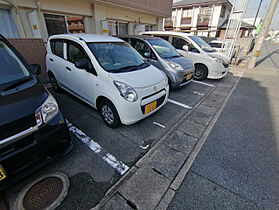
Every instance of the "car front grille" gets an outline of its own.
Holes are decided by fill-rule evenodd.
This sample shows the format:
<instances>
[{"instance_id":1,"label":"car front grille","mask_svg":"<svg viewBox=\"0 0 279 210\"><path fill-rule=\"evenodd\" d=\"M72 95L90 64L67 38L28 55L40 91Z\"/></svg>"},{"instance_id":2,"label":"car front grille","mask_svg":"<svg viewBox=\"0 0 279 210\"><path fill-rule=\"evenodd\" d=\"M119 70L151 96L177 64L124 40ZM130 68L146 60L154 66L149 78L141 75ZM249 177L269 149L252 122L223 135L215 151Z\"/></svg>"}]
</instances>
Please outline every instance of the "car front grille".
<instances>
[{"instance_id":1,"label":"car front grille","mask_svg":"<svg viewBox=\"0 0 279 210\"><path fill-rule=\"evenodd\" d=\"M166 97L166 95L161 96L159 99L153 101L153 102L156 101L157 101L157 108L156 109L163 104L164 101ZM145 109L145 107L146 105L142 106L141 107L142 112L144 115ZM159 92L161 92L160 90Z\"/></svg>"}]
</instances>

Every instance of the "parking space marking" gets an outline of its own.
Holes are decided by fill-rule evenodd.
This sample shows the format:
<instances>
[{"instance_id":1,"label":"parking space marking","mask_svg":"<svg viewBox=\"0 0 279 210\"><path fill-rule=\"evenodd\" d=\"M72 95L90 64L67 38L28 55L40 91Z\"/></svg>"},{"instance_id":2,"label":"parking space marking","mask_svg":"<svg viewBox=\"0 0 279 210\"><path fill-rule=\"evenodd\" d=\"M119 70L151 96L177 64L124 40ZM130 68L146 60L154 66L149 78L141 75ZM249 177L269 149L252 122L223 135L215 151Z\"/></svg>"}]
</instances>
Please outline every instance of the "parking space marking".
<instances>
[{"instance_id":1,"label":"parking space marking","mask_svg":"<svg viewBox=\"0 0 279 210\"><path fill-rule=\"evenodd\" d=\"M195 80L191 81L199 84L201 84L211 87L216 87L216 86L208 83L202 82Z\"/></svg>"},{"instance_id":2,"label":"parking space marking","mask_svg":"<svg viewBox=\"0 0 279 210\"><path fill-rule=\"evenodd\" d=\"M172 103L187 109L192 109L192 107L182 103L169 99L168 98L168 102Z\"/></svg>"},{"instance_id":3,"label":"parking space marking","mask_svg":"<svg viewBox=\"0 0 279 210\"><path fill-rule=\"evenodd\" d=\"M194 91L193 93L200 96L204 96L204 94L197 91Z\"/></svg>"},{"instance_id":4,"label":"parking space marking","mask_svg":"<svg viewBox=\"0 0 279 210\"><path fill-rule=\"evenodd\" d=\"M124 175L129 169L129 167L122 162L117 160L114 156L107 152L96 142L79 129L72 124L72 123L67 120L66 121L66 122L69 128L70 133L71 132L92 151L99 156L108 164L113 168L119 173L122 175Z\"/></svg>"},{"instance_id":5,"label":"parking space marking","mask_svg":"<svg viewBox=\"0 0 279 210\"><path fill-rule=\"evenodd\" d=\"M153 122L153 124L163 128L165 129L166 127L163 125L157 122Z\"/></svg>"}]
</instances>

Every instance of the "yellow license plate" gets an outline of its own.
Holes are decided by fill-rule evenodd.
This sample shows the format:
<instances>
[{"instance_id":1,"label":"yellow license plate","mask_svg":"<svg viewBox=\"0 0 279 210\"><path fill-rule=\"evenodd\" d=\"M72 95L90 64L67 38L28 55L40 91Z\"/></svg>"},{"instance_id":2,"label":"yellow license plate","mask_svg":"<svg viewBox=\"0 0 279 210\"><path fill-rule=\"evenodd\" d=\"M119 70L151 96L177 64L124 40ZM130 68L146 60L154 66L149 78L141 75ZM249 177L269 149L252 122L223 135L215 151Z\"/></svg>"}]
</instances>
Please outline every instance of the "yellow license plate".
<instances>
[{"instance_id":1,"label":"yellow license plate","mask_svg":"<svg viewBox=\"0 0 279 210\"><path fill-rule=\"evenodd\" d=\"M144 114L145 113L146 114L156 109L157 107L157 101L155 101L151 103L146 105L145 108Z\"/></svg>"},{"instance_id":2,"label":"yellow license plate","mask_svg":"<svg viewBox=\"0 0 279 210\"><path fill-rule=\"evenodd\" d=\"M192 74L188 74L187 76L187 80L190 80L192 76Z\"/></svg>"},{"instance_id":3,"label":"yellow license plate","mask_svg":"<svg viewBox=\"0 0 279 210\"><path fill-rule=\"evenodd\" d=\"M0 165L0 181L6 178L6 175L4 171L1 167Z\"/></svg>"}]
</instances>

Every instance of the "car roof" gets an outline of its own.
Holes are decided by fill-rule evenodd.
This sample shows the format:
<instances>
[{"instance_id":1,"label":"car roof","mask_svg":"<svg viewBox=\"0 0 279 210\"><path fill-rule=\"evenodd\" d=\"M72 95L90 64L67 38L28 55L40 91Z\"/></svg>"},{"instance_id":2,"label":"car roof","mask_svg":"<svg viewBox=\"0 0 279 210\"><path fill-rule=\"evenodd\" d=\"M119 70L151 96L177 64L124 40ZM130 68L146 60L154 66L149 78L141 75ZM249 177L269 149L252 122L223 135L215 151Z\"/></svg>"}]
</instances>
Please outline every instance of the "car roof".
<instances>
[{"instance_id":1,"label":"car roof","mask_svg":"<svg viewBox=\"0 0 279 210\"><path fill-rule=\"evenodd\" d=\"M217 43L222 44L224 42L221 40L213 40L209 43Z\"/></svg>"},{"instance_id":2,"label":"car roof","mask_svg":"<svg viewBox=\"0 0 279 210\"><path fill-rule=\"evenodd\" d=\"M58 35L54 35L50 36L50 39L56 39L54 38L65 39L72 39L81 40L87 42L124 42L124 41L115 37L108 36L104 35L90 34L60 34Z\"/></svg>"},{"instance_id":3,"label":"car roof","mask_svg":"<svg viewBox=\"0 0 279 210\"><path fill-rule=\"evenodd\" d=\"M120 35L116 37L123 38L134 38L143 40L152 39L160 39L160 38L147 35Z\"/></svg>"},{"instance_id":4,"label":"car roof","mask_svg":"<svg viewBox=\"0 0 279 210\"><path fill-rule=\"evenodd\" d=\"M153 34L156 35L154 34L159 35L171 35L186 36L193 36L195 35L191 35L183 32L167 31L147 31L142 33L145 34L145 33L153 35Z\"/></svg>"}]
</instances>

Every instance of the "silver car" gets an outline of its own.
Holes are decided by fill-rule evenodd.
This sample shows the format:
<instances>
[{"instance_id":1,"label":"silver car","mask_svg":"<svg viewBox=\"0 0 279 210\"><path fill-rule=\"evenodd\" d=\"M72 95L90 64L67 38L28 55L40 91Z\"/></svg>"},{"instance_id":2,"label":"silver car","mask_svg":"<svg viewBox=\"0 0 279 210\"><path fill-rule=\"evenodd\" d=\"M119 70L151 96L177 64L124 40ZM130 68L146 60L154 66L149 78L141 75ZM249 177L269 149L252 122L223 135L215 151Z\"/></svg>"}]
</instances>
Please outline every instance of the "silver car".
<instances>
[{"instance_id":1,"label":"silver car","mask_svg":"<svg viewBox=\"0 0 279 210\"><path fill-rule=\"evenodd\" d=\"M179 54L171 44L164 40L160 38L148 36L132 35L117 36L126 41L140 53L148 62L164 72L168 77L170 88L175 89L181 87L187 84L192 81L194 72L194 66L192 62Z\"/></svg>"}]
</instances>

